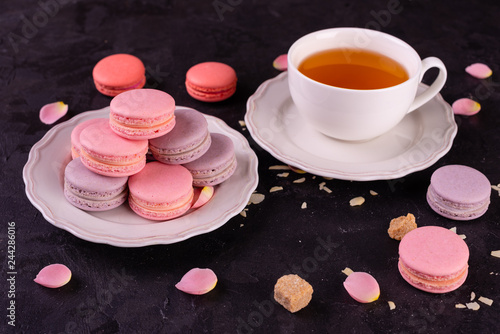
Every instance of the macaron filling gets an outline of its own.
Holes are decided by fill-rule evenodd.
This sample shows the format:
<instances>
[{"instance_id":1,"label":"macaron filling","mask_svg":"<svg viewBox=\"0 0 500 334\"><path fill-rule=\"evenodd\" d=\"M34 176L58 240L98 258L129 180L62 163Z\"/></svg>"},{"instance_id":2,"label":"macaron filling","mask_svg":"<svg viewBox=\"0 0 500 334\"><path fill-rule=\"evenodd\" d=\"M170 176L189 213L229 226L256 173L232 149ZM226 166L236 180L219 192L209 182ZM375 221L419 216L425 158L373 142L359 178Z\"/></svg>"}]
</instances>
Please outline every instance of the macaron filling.
<instances>
[{"instance_id":1,"label":"macaron filling","mask_svg":"<svg viewBox=\"0 0 500 334\"><path fill-rule=\"evenodd\" d=\"M88 150L86 147L81 150L82 159L90 160L94 160L96 163L100 163L110 165L116 165L121 166L134 165L140 163L145 160L145 155L148 151L147 147L143 150L135 154L125 155L109 156L111 155L104 155L94 151Z\"/></svg>"},{"instance_id":2,"label":"macaron filling","mask_svg":"<svg viewBox=\"0 0 500 334\"><path fill-rule=\"evenodd\" d=\"M175 125L175 121L174 117L171 121L160 124L155 126L147 127L133 127L114 122L114 120L110 119L110 125L113 131L115 131L119 135L125 138L134 140L149 139L155 138L163 135L167 133L173 129Z\"/></svg>"},{"instance_id":3,"label":"macaron filling","mask_svg":"<svg viewBox=\"0 0 500 334\"><path fill-rule=\"evenodd\" d=\"M119 193L117 194L113 192L102 194L99 199L93 198L89 193L79 196L83 193L77 191L77 189L73 188L69 184L65 183L64 188L64 194L67 199L71 203L75 206L83 210L90 211L98 211L110 209L115 208L119 206L124 203L127 199L128 191L126 187Z\"/></svg>"},{"instance_id":4,"label":"macaron filling","mask_svg":"<svg viewBox=\"0 0 500 334\"><path fill-rule=\"evenodd\" d=\"M219 101L219 100L228 98L235 93L236 89L236 85L237 81L235 80L232 84L226 87L214 88L210 88L198 86L186 81L186 85L188 92L192 97L200 99Z\"/></svg>"},{"instance_id":5,"label":"macaron filling","mask_svg":"<svg viewBox=\"0 0 500 334\"><path fill-rule=\"evenodd\" d=\"M428 189L428 193L431 198L438 202L437 204L445 208L455 209L462 210L468 210L472 209L479 210L483 208L487 208L490 202L490 198L488 197L478 202L472 202L466 203L456 202L449 200L445 197L441 196L437 193L432 185Z\"/></svg>"},{"instance_id":6,"label":"macaron filling","mask_svg":"<svg viewBox=\"0 0 500 334\"><path fill-rule=\"evenodd\" d=\"M104 191L100 192L96 191L83 189L72 184L66 178L64 181L64 189L68 191L81 198L92 200L109 200L120 197L127 193L127 187L126 183L122 186L114 190Z\"/></svg>"},{"instance_id":7,"label":"macaron filling","mask_svg":"<svg viewBox=\"0 0 500 334\"><path fill-rule=\"evenodd\" d=\"M158 126L161 126L172 121L175 117L173 113L168 113L160 115L156 117L132 118L134 117L120 115L110 112L110 122L120 125L129 127L140 128L146 128Z\"/></svg>"},{"instance_id":8,"label":"macaron filling","mask_svg":"<svg viewBox=\"0 0 500 334\"><path fill-rule=\"evenodd\" d=\"M81 156L82 161L85 165L88 168L92 171L102 175L109 176L117 176L132 175L138 172L144 168L146 164L146 157L143 158L134 163L120 164L111 164L98 161L93 159L89 156L84 153Z\"/></svg>"}]
</instances>

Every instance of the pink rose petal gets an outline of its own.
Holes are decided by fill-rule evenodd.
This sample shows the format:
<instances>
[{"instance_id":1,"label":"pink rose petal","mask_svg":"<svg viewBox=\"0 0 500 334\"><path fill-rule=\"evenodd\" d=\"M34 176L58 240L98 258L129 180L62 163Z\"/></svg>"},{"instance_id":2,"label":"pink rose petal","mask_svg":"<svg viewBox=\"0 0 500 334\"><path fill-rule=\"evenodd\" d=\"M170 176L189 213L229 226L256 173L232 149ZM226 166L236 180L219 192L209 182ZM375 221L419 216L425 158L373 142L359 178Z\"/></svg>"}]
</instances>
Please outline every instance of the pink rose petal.
<instances>
[{"instance_id":1,"label":"pink rose petal","mask_svg":"<svg viewBox=\"0 0 500 334\"><path fill-rule=\"evenodd\" d=\"M301 174L306 174L307 172L303 170L296 167L292 166L289 165L290 169L296 173Z\"/></svg>"},{"instance_id":2,"label":"pink rose petal","mask_svg":"<svg viewBox=\"0 0 500 334\"><path fill-rule=\"evenodd\" d=\"M278 70L283 71L287 70L287 54L283 54L279 56L273 61L273 67Z\"/></svg>"},{"instance_id":3,"label":"pink rose petal","mask_svg":"<svg viewBox=\"0 0 500 334\"><path fill-rule=\"evenodd\" d=\"M492 75L492 71L487 65L480 63L475 63L471 65L467 67L466 67L465 71L472 76L480 79L484 79L489 77Z\"/></svg>"},{"instance_id":4,"label":"pink rose petal","mask_svg":"<svg viewBox=\"0 0 500 334\"><path fill-rule=\"evenodd\" d=\"M193 203L191 208L194 209L198 208L202 206L208 202L213 196L214 192L214 187L210 186L205 186L203 187L195 187L194 190Z\"/></svg>"},{"instance_id":5,"label":"pink rose petal","mask_svg":"<svg viewBox=\"0 0 500 334\"><path fill-rule=\"evenodd\" d=\"M477 114L480 110L481 109L481 105L477 102L468 98L463 98L456 100L452 105L452 107L454 114L460 115L464 115L469 116Z\"/></svg>"},{"instance_id":6,"label":"pink rose petal","mask_svg":"<svg viewBox=\"0 0 500 334\"><path fill-rule=\"evenodd\" d=\"M178 289L186 293L190 294L199 295L204 294L212 290L216 286L217 282L217 277L211 269L207 269L193 268L185 274L179 282L174 286Z\"/></svg>"},{"instance_id":7,"label":"pink rose petal","mask_svg":"<svg viewBox=\"0 0 500 334\"><path fill-rule=\"evenodd\" d=\"M50 288L57 288L62 286L66 284L70 281L72 274L69 268L62 264L53 264L45 267L40 271L34 280L37 283L43 286Z\"/></svg>"},{"instance_id":8,"label":"pink rose petal","mask_svg":"<svg viewBox=\"0 0 500 334\"><path fill-rule=\"evenodd\" d=\"M361 303L369 303L374 301L378 299L380 294L380 289L378 283L373 276L367 273L363 272L352 272L346 279L343 284L346 290L352 298Z\"/></svg>"},{"instance_id":9,"label":"pink rose petal","mask_svg":"<svg viewBox=\"0 0 500 334\"><path fill-rule=\"evenodd\" d=\"M60 102L56 102L44 105L40 110L39 116L41 121L45 124L52 124L58 120L66 114L68 110L68 105L63 103L62 101L58 101Z\"/></svg>"}]
</instances>

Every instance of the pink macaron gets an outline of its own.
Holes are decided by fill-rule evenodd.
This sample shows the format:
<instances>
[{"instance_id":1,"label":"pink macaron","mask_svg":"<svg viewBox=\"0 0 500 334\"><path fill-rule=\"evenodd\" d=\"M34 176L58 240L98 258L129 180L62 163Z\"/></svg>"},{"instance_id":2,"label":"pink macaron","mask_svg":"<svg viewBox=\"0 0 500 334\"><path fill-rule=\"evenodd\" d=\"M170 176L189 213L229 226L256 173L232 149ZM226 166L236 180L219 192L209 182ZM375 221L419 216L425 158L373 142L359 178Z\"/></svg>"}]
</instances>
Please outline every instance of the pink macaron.
<instances>
[{"instance_id":1,"label":"pink macaron","mask_svg":"<svg viewBox=\"0 0 500 334\"><path fill-rule=\"evenodd\" d=\"M236 89L237 78L236 73L232 67L223 63L217 62L205 62L193 66L187 71L185 85L189 95L198 100L206 102L217 102L227 99L235 93Z\"/></svg>"},{"instance_id":2,"label":"pink macaron","mask_svg":"<svg viewBox=\"0 0 500 334\"><path fill-rule=\"evenodd\" d=\"M80 158L76 158L66 166L64 176L64 194L67 200L74 206L83 210L90 211L103 211L112 209L118 207L126 201L128 196L127 183L128 177L111 177L98 174L91 171L83 165Z\"/></svg>"},{"instance_id":3,"label":"pink macaron","mask_svg":"<svg viewBox=\"0 0 500 334\"><path fill-rule=\"evenodd\" d=\"M210 147L206 153L199 158L193 161L183 165L190 171L193 177L193 184L198 187L218 185L232 176L237 166L237 162L234 150L234 145L232 141L228 136L218 133L211 133L211 137L212 141Z\"/></svg>"},{"instance_id":4,"label":"pink macaron","mask_svg":"<svg viewBox=\"0 0 500 334\"><path fill-rule=\"evenodd\" d=\"M110 129L109 122L98 122L85 127L80 134L81 152L80 156L83 164L92 171L101 175L117 177L128 176L132 175L140 171L146 165L146 154L148 150L148 140L129 140L119 136Z\"/></svg>"},{"instance_id":5,"label":"pink macaron","mask_svg":"<svg viewBox=\"0 0 500 334\"><path fill-rule=\"evenodd\" d=\"M210 132L208 130L208 123L203 114L196 110L187 108L175 110L176 124L172 131L160 137L149 140L150 150L156 160L170 164L182 164L190 162L199 158L209 149L211 142Z\"/></svg>"},{"instance_id":6,"label":"pink macaron","mask_svg":"<svg viewBox=\"0 0 500 334\"><path fill-rule=\"evenodd\" d=\"M469 250L467 245L462 238L455 233L445 228L437 226L426 226L412 230L404 236L399 246L399 270L402 276L408 283L417 288L424 291L434 293L444 293L455 290L463 284L468 274L468 268Z\"/></svg>"},{"instance_id":7,"label":"pink macaron","mask_svg":"<svg viewBox=\"0 0 500 334\"><path fill-rule=\"evenodd\" d=\"M447 218L455 220L471 220L482 216L487 210L490 202L491 188L491 184L484 174L473 168L461 165L447 165L438 169L432 174L430 184L427 193L427 202L434 211Z\"/></svg>"},{"instance_id":8,"label":"pink macaron","mask_svg":"<svg viewBox=\"0 0 500 334\"><path fill-rule=\"evenodd\" d=\"M150 139L159 137L171 131L175 125L175 118L174 114L175 106L175 101L169 94L159 90L153 89L138 89L125 92L113 98L110 104L110 125L112 130L119 135L127 139L138 140Z\"/></svg>"},{"instance_id":9,"label":"pink macaron","mask_svg":"<svg viewBox=\"0 0 500 334\"><path fill-rule=\"evenodd\" d=\"M114 54L101 59L95 66L93 70L93 77L95 85L98 91L105 95L111 96L115 96L125 91L142 88L146 84L145 69L144 65L140 59L132 55L126 54Z\"/></svg>"},{"instance_id":10,"label":"pink macaron","mask_svg":"<svg viewBox=\"0 0 500 334\"><path fill-rule=\"evenodd\" d=\"M108 123L110 121L106 118L97 118L93 119L90 119L83 122L79 124L72 130L71 135L71 154L73 159L74 159L80 156L81 148L80 139L80 135L83 130L83 129L92 124L98 123L100 122L104 123Z\"/></svg>"},{"instance_id":11,"label":"pink macaron","mask_svg":"<svg viewBox=\"0 0 500 334\"><path fill-rule=\"evenodd\" d=\"M180 165L169 165L158 162L149 162L142 171L130 177L128 182L129 188L129 205L134 212L143 217L152 220L169 220L180 216L187 212L192 206L193 196L192 176L188 170Z\"/></svg>"}]
</instances>

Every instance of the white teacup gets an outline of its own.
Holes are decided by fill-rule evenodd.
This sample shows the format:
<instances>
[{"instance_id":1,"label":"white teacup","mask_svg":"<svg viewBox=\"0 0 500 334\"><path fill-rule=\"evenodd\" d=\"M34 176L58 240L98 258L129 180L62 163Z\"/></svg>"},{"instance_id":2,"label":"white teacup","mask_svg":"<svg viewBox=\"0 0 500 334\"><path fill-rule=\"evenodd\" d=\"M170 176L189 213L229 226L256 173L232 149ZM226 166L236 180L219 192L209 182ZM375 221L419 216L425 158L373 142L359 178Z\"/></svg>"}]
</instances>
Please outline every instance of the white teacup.
<instances>
[{"instance_id":1,"label":"white teacup","mask_svg":"<svg viewBox=\"0 0 500 334\"><path fill-rule=\"evenodd\" d=\"M302 116L316 129L326 135L338 139L350 141L359 141L372 139L387 132L397 125L404 117L408 113L415 110L437 95L445 83L447 75L446 68L442 61L435 57L429 57L422 60L414 49L402 40L382 32L359 28L332 28L314 32L300 38L291 46L288 52L288 80L291 97ZM386 88L362 90L341 88L321 83L306 76L298 70L299 65L307 58L316 53L332 49L344 49L361 49L379 53L391 58L404 67L409 76L408 80L397 85ZM439 74L433 83L420 95L416 96L417 89L425 72L432 67L439 68Z\"/></svg>"}]
</instances>

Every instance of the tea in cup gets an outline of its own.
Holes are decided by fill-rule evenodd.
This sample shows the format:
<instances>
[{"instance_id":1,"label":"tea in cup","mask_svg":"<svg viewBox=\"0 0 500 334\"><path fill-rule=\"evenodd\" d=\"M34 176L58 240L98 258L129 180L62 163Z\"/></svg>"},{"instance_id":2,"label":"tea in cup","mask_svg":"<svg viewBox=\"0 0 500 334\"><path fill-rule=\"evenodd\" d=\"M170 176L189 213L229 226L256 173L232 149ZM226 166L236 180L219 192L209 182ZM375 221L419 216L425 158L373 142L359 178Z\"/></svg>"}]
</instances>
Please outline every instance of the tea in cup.
<instances>
[{"instance_id":1,"label":"tea in cup","mask_svg":"<svg viewBox=\"0 0 500 334\"><path fill-rule=\"evenodd\" d=\"M382 32L359 28L333 28L314 32L304 36L293 43L288 53L288 81L291 96L300 113L315 129L328 136L338 139L350 141L358 141L369 140L388 132L398 124L407 113L415 110L436 96L444 85L447 74L445 66L439 58L429 57L422 60L414 49L402 40ZM425 72L432 67L439 68L439 74L432 84L416 97L417 89Z\"/></svg>"}]
</instances>

